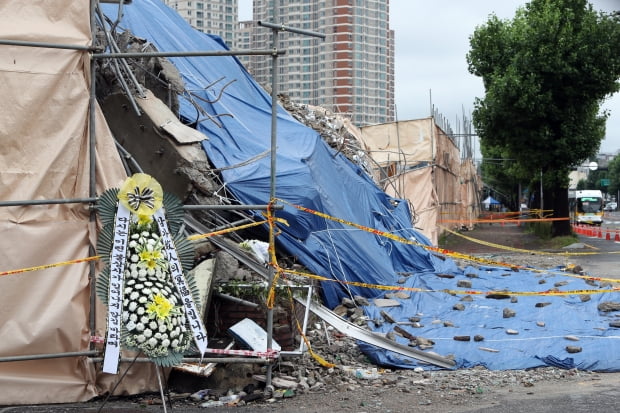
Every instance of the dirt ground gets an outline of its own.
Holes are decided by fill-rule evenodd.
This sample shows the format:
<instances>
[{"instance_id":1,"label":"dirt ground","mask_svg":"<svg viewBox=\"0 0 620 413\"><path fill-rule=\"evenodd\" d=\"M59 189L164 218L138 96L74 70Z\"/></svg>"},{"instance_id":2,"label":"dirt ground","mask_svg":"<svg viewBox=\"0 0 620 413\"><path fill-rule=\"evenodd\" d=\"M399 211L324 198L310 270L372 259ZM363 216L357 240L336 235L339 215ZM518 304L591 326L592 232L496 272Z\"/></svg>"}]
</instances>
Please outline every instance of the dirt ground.
<instances>
[{"instance_id":1,"label":"dirt ground","mask_svg":"<svg viewBox=\"0 0 620 413\"><path fill-rule=\"evenodd\" d=\"M188 412L208 411L229 412L247 411L252 412L268 411L275 412L412 412L474 412L501 406L511 400L526 400L543 399L555 394L573 397L577 394L595 394L607 391L616 391L620 382L620 373L599 373L551 368L543 368L526 371L489 371L483 368L475 368L452 371L384 371L379 378L370 380L348 377L342 372L323 373L325 379L322 386L304 389L298 388L285 397L252 402L245 405L201 407L202 401L191 400L190 393L172 395L172 405L166 404L167 411ZM0 408L0 413L13 412L144 412L165 411L158 394L152 394L123 398L114 398L104 404L102 399L84 403L50 406L19 406ZM518 265L535 265L541 267L553 267L562 264L561 259L522 252L508 251L488 245L483 245L455 235L448 235L441 244L443 248L466 254L491 257ZM548 245L532 234L525 232L522 226L510 225L484 224L471 231L465 231L463 235L490 243L526 250L545 249Z\"/></svg>"}]
</instances>

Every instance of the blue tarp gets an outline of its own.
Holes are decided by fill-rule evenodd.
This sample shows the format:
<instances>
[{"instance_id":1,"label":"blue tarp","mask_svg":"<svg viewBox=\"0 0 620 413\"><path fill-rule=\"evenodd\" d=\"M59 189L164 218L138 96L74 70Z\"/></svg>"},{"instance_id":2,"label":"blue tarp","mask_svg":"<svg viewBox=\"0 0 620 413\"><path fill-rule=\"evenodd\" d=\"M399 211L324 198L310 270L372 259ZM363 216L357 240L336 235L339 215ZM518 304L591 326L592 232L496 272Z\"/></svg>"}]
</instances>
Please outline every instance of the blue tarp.
<instances>
[{"instance_id":1,"label":"blue tarp","mask_svg":"<svg viewBox=\"0 0 620 413\"><path fill-rule=\"evenodd\" d=\"M282 232L277 238L278 247L292 255L312 272L334 280L433 290L456 289L457 280L473 280L475 290L529 291L535 288L548 289L552 279L565 277L544 275L550 279L546 285L538 284L541 275L527 270L505 276L506 270L458 268L452 260L437 256L424 248L406 244L292 208L288 203L319 211L333 217L390 233L428 246L430 242L411 226L411 216L406 202L392 198L379 189L361 169L330 148L315 131L298 122L279 107L277 128L276 197L285 201L285 208L275 215L286 220L290 226L278 224ZM459 368L483 365L493 369L512 369L551 365L615 372L620 366L616 332L605 327L606 319L596 311L597 302L610 296L593 294L591 302L581 303L578 296L543 297L553 305L534 307L541 297L519 297L519 302L508 305L505 300L492 300L474 296L473 302L463 302L467 310L457 311L452 308L464 295L441 292L413 293L396 308L382 309L402 323L419 313L424 327L416 329L403 324L402 328L436 342L432 350L442 355L454 354ZM221 168L226 187L242 204L267 204L270 199L270 163L271 133L271 99L234 57L178 57L170 59L182 74L188 90L213 103L181 96L180 116L189 122L205 118L195 107L196 102L217 121L199 120L197 128L210 138L202 143L205 152L216 168ZM140 0L127 6L120 26L151 42L161 51L225 50L226 46L219 38L195 31L174 11L156 0ZM335 282L322 282L322 294L327 306L333 308L346 296L361 295L372 298L384 295L385 291ZM416 367L416 361L362 344L362 349L381 366ZM565 345L575 344L562 338L567 334L580 336L581 353L567 355ZM483 343L454 341L453 335L485 336ZM504 306L513 306L518 316L506 320L501 316ZM381 309L370 306L365 309L370 319L379 318ZM116 5L100 5L108 16L116 18ZM586 287L584 281L571 279L570 289ZM377 331L387 332L394 326L385 322ZM506 336L505 329L519 330L518 336ZM456 327L443 327L443 321L452 321ZM540 318L546 323L544 328L534 325ZM495 348L500 352L483 351L479 347ZM450 280L437 274L454 275Z\"/></svg>"}]
</instances>

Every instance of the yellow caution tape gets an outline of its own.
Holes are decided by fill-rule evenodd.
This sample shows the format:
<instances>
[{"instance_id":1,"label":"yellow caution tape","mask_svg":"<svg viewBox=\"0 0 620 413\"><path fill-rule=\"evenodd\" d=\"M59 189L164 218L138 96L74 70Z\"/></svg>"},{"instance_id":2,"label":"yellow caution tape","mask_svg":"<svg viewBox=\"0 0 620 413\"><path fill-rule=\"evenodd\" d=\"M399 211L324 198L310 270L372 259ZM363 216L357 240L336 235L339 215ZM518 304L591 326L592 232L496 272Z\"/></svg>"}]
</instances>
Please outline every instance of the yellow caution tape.
<instances>
[{"instance_id":1,"label":"yellow caution tape","mask_svg":"<svg viewBox=\"0 0 620 413\"><path fill-rule=\"evenodd\" d=\"M20 269L0 272L0 276L10 275L40 270L46 269L85 262L94 261L100 259L100 256L93 256L85 258L65 261L56 263L43 265Z\"/></svg>"},{"instance_id":2,"label":"yellow caution tape","mask_svg":"<svg viewBox=\"0 0 620 413\"><path fill-rule=\"evenodd\" d=\"M444 230L452 234L460 237L472 242L483 245L488 246L499 249L535 255L565 256L578 256L593 255L604 254L605 252L550 252L531 250L516 248L493 243L470 237L464 235L458 232L454 231L442 226L439 226ZM605 253L612 254L619 254L620 251L614 251L610 252Z\"/></svg>"}]
</instances>

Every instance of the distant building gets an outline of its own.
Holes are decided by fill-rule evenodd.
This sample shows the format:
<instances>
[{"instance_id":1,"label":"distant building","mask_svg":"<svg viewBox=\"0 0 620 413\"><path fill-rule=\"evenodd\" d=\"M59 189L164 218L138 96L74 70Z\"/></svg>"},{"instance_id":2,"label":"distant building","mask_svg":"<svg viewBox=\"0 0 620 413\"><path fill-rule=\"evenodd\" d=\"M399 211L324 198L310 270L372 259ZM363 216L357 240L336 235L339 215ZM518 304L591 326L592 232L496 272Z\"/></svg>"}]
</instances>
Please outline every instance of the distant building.
<instances>
[{"instance_id":1,"label":"distant building","mask_svg":"<svg viewBox=\"0 0 620 413\"><path fill-rule=\"evenodd\" d=\"M280 32L278 48L286 51L286 55L279 59L279 90L298 102L320 106L349 117L355 125L361 126L394 121L394 33L389 27L389 0L320 0L312 2L305 0L288 0L280 6L277 22L290 27L326 34L325 40L288 32ZM264 85L271 84L271 61L262 56L242 57L249 70L258 82ZM249 44L238 43L238 47L249 47L255 49L265 49L272 45L272 30L254 25ZM254 0L253 11L253 21L273 22L273 1ZM244 31L248 29L249 23L243 22Z\"/></svg>"},{"instance_id":2,"label":"distant building","mask_svg":"<svg viewBox=\"0 0 620 413\"><path fill-rule=\"evenodd\" d=\"M286 55L278 58L278 90L299 103L320 106L350 118L355 125L362 126L391 122L395 119L394 102L394 32L389 27L389 0L279 0L278 24L309 31L315 31L326 35L325 40L285 31L280 31L278 49L286 50ZM231 49L264 50L272 47L272 30L258 25L258 21L273 22L273 0L253 0L253 21L238 21L238 0L187 1L163 0L198 30L220 36ZM264 56L238 56L259 83L268 88L271 84L271 58Z\"/></svg>"},{"instance_id":3,"label":"distant building","mask_svg":"<svg viewBox=\"0 0 620 413\"><path fill-rule=\"evenodd\" d=\"M197 1L163 0L164 3L174 9L191 25L199 31L220 36L231 48L234 44L238 17L238 0L219 0Z\"/></svg>"}]
</instances>

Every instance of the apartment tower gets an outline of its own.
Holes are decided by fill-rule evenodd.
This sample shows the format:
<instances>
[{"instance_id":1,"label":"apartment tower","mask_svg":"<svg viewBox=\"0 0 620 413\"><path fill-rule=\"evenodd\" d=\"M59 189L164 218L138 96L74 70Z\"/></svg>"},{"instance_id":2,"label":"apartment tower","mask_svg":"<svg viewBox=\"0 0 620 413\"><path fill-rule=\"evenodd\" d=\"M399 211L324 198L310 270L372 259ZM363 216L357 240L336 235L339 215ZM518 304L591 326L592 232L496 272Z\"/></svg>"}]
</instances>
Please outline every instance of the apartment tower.
<instances>
[{"instance_id":1,"label":"apartment tower","mask_svg":"<svg viewBox=\"0 0 620 413\"><path fill-rule=\"evenodd\" d=\"M238 21L238 0L186 1L165 0L166 4L177 10L191 25L204 32L219 35L233 49L265 50L273 47L272 30L256 23L261 21L324 34L325 39L279 30L277 48L286 51L285 55L278 58L278 90L299 103L320 106L349 117L357 127L394 121L394 33L389 27L389 0L257 0L253 0L252 21ZM269 56L239 56L241 60L256 80L265 87L270 87L272 80L271 74L272 60ZM277 17L274 21L274 1L277 8Z\"/></svg>"},{"instance_id":2,"label":"apartment tower","mask_svg":"<svg viewBox=\"0 0 620 413\"><path fill-rule=\"evenodd\" d=\"M231 48L234 43L235 33L237 28L238 14L238 0L210 0L206 1L184 0L163 0L164 3L176 11L191 25L196 29L202 32L216 35L222 38Z\"/></svg>"}]
</instances>

